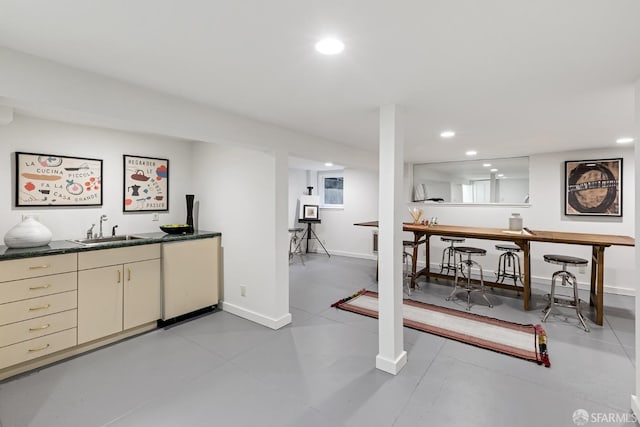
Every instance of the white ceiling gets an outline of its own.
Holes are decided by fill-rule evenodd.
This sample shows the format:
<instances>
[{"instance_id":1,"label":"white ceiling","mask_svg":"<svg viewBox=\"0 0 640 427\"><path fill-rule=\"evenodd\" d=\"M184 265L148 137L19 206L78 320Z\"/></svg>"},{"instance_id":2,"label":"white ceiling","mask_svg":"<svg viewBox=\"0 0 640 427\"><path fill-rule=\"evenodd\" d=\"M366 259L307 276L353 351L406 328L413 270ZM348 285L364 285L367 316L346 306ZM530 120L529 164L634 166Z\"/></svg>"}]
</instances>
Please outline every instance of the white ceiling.
<instances>
[{"instance_id":1,"label":"white ceiling","mask_svg":"<svg viewBox=\"0 0 640 427\"><path fill-rule=\"evenodd\" d=\"M105 1L67 0L0 0L0 45L215 106L236 113L353 146L376 150L378 142L378 106L391 103L401 104L406 113L406 159L413 161L460 160L467 149L477 149L479 158L505 157L542 152L612 146L617 137L633 134L634 107L633 86L640 76L640 1L636 0L412 0L226 0L115 0ZM313 51L314 42L325 34L339 35L347 46L341 56L325 57ZM456 130L457 137L444 143L437 134L448 128Z\"/></svg>"}]
</instances>

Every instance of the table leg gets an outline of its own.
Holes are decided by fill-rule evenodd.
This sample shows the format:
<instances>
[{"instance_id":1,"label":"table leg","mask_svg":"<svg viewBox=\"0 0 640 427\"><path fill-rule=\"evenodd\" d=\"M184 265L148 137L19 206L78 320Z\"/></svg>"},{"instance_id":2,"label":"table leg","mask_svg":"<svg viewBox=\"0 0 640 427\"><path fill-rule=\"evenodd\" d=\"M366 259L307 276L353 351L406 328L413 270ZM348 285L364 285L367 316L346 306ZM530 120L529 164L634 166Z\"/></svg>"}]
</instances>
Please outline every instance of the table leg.
<instances>
[{"instance_id":1,"label":"table leg","mask_svg":"<svg viewBox=\"0 0 640 427\"><path fill-rule=\"evenodd\" d=\"M598 268L597 275L597 290L596 319L596 323L601 326L603 325L603 301L604 293L603 295L604 269L604 251L605 247L601 246L597 246L597 264Z\"/></svg>"},{"instance_id":2,"label":"table leg","mask_svg":"<svg viewBox=\"0 0 640 427\"><path fill-rule=\"evenodd\" d=\"M410 284L410 289L415 289L416 274L417 266L417 258L419 250L418 245L420 238L420 233L414 231L414 243L412 253L412 272Z\"/></svg>"},{"instance_id":3,"label":"table leg","mask_svg":"<svg viewBox=\"0 0 640 427\"><path fill-rule=\"evenodd\" d=\"M597 247L593 245L592 249L591 270L590 293L590 299L589 297L590 306L596 306L596 297L597 293L596 291L597 275L598 267L597 269L598 261Z\"/></svg>"},{"instance_id":4,"label":"table leg","mask_svg":"<svg viewBox=\"0 0 640 427\"><path fill-rule=\"evenodd\" d=\"M425 270L424 268L425 273L425 277L427 277L428 278L430 270L430 235L425 234Z\"/></svg>"},{"instance_id":5,"label":"table leg","mask_svg":"<svg viewBox=\"0 0 640 427\"><path fill-rule=\"evenodd\" d=\"M531 284L530 251L530 242L527 240L518 240L513 242L520 247L523 252L524 276L522 281L523 285L523 303L525 311L529 310L529 306L531 298Z\"/></svg>"}]
</instances>

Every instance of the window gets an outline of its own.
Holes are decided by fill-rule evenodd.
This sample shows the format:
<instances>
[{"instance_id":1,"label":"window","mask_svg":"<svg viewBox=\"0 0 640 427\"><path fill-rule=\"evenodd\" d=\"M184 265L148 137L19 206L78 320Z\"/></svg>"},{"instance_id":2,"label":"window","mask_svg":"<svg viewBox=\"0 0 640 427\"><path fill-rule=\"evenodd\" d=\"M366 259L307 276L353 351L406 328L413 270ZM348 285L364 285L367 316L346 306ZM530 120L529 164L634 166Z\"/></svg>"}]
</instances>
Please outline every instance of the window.
<instances>
[{"instance_id":1,"label":"window","mask_svg":"<svg viewBox=\"0 0 640 427\"><path fill-rule=\"evenodd\" d=\"M318 193L320 197L320 203L322 208L342 208L344 201L344 179L342 171L325 171L318 173Z\"/></svg>"}]
</instances>

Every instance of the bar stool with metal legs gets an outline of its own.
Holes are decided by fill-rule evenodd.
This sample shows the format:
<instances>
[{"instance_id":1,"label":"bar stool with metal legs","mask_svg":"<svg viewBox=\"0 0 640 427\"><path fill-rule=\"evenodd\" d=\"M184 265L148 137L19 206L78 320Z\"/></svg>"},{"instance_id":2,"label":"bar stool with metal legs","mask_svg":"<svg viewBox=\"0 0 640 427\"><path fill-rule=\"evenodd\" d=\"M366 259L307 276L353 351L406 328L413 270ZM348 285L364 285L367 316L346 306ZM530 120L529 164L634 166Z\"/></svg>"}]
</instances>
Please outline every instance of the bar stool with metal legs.
<instances>
[{"instance_id":1,"label":"bar stool with metal legs","mask_svg":"<svg viewBox=\"0 0 640 427\"><path fill-rule=\"evenodd\" d=\"M304 263L303 252L301 247L302 239L297 234L304 231L304 229L299 227L294 228L289 228L288 230L290 234L289 259L290 264L293 261L294 255L299 255L302 265L306 265Z\"/></svg>"},{"instance_id":2,"label":"bar stool with metal legs","mask_svg":"<svg viewBox=\"0 0 640 427\"><path fill-rule=\"evenodd\" d=\"M587 259L563 255L543 255L544 260L550 263L562 265L562 270L556 271L552 277L551 292L549 295L549 302L547 306L543 311L545 314L541 322L545 322L549 316L553 307L558 306L575 308L577 316L585 331L588 332L590 331L582 314L580 306L581 300L579 299L577 278L571 272L567 271L567 266L585 266L589 263ZM561 277L561 284L565 286L569 285L573 287L573 298L565 297L555 297L556 280Z\"/></svg>"},{"instance_id":3,"label":"bar stool with metal legs","mask_svg":"<svg viewBox=\"0 0 640 427\"><path fill-rule=\"evenodd\" d=\"M480 292L482 296L488 304L490 308L493 306L485 294L485 288L483 278L483 273L482 266L476 261L471 259L472 255L482 256L486 255L486 250L481 248L462 246L456 246L454 250L456 255L467 255L467 259L463 259L459 264L455 271L455 275L454 288L451 293L446 299L448 301L454 297L458 289L462 288L467 294L467 310L471 309L470 296L472 292ZM472 286L471 279L471 269L473 266L477 266L480 272L480 284L478 287ZM459 286L458 281L461 274L463 284Z\"/></svg>"},{"instance_id":4,"label":"bar stool with metal legs","mask_svg":"<svg viewBox=\"0 0 640 427\"><path fill-rule=\"evenodd\" d=\"M508 279L513 279L514 283L516 287L518 279L522 285L522 273L520 259L517 253L521 250L519 246L506 244L498 244L494 246L497 250L504 251L499 257L498 268L496 275L496 281L502 283L506 277ZM519 296L519 289L518 294Z\"/></svg>"},{"instance_id":5,"label":"bar stool with metal legs","mask_svg":"<svg viewBox=\"0 0 640 427\"><path fill-rule=\"evenodd\" d=\"M451 269L452 270L456 271L458 265L462 260L462 255L458 253L459 262L456 262L455 245L457 243L462 243L466 240L464 238L452 237L441 237L441 241L450 243L450 245L444 248L442 255L441 268L440 273L446 270L447 275ZM445 261L445 256L446 258L446 264Z\"/></svg>"},{"instance_id":6,"label":"bar stool with metal legs","mask_svg":"<svg viewBox=\"0 0 640 427\"><path fill-rule=\"evenodd\" d=\"M403 285L406 285L406 290L408 295L411 296L411 288L412 268L414 260L413 259L412 242L408 241L403 241ZM407 252L407 248L411 248L411 253ZM412 245L408 245L409 242ZM410 263L408 262L410 259Z\"/></svg>"},{"instance_id":7,"label":"bar stool with metal legs","mask_svg":"<svg viewBox=\"0 0 640 427\"><path fill-rule=\"evenodd\" d=\"M414 277L414 264L416 261L413 256L414 248L418 247L420 244L425 243L424 239L417 242L410 240L403 240L403 283L406 283L407 293L410 297L412 291L411 286L412 280L418 289L419 285L415 282ZM410 259L410 263L408 262Z\"/></svg>"}]
</instances>

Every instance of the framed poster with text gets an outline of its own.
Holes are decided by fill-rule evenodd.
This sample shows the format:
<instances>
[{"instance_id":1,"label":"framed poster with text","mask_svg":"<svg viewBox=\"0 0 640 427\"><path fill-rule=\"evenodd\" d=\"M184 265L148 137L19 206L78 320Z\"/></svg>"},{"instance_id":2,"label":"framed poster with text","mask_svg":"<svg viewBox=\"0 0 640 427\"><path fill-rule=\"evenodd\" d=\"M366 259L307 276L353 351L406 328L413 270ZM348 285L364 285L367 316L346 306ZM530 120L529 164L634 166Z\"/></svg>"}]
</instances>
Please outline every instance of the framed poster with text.
<instances>
[{"instance_id":1,"label":"framed poster with text","mask_svg":"<svg viewBox=\"0 0 640 427\"><path fill-rule=\"evenodd\" d=\"M53 206L102 206L102 160L86 158L33 153L15 152L15 207Z\"/></svg>"},{"instance_id":2,"label":"framed poster with text","mask_svg":"<svg viewBox=\"0 0 640 427\"><path fill-rule=\"evenodd\" d=\"M123 212L158 211L168 211L169 207L169 159L152 158L128 155L123 155L123 181L124 185L123 192Z\"/></svg>"},{"instance_id":3,"label":"framed poster with text","mask_svg":"<svg viewBox=\"0 0 640 427\"><path fill-rule=\"evenodd\" d=\"M622 157L613 159L569 161L565 161L565 215L578 216L605 216L622 217Z\"/></svg>"}]
</instances>

